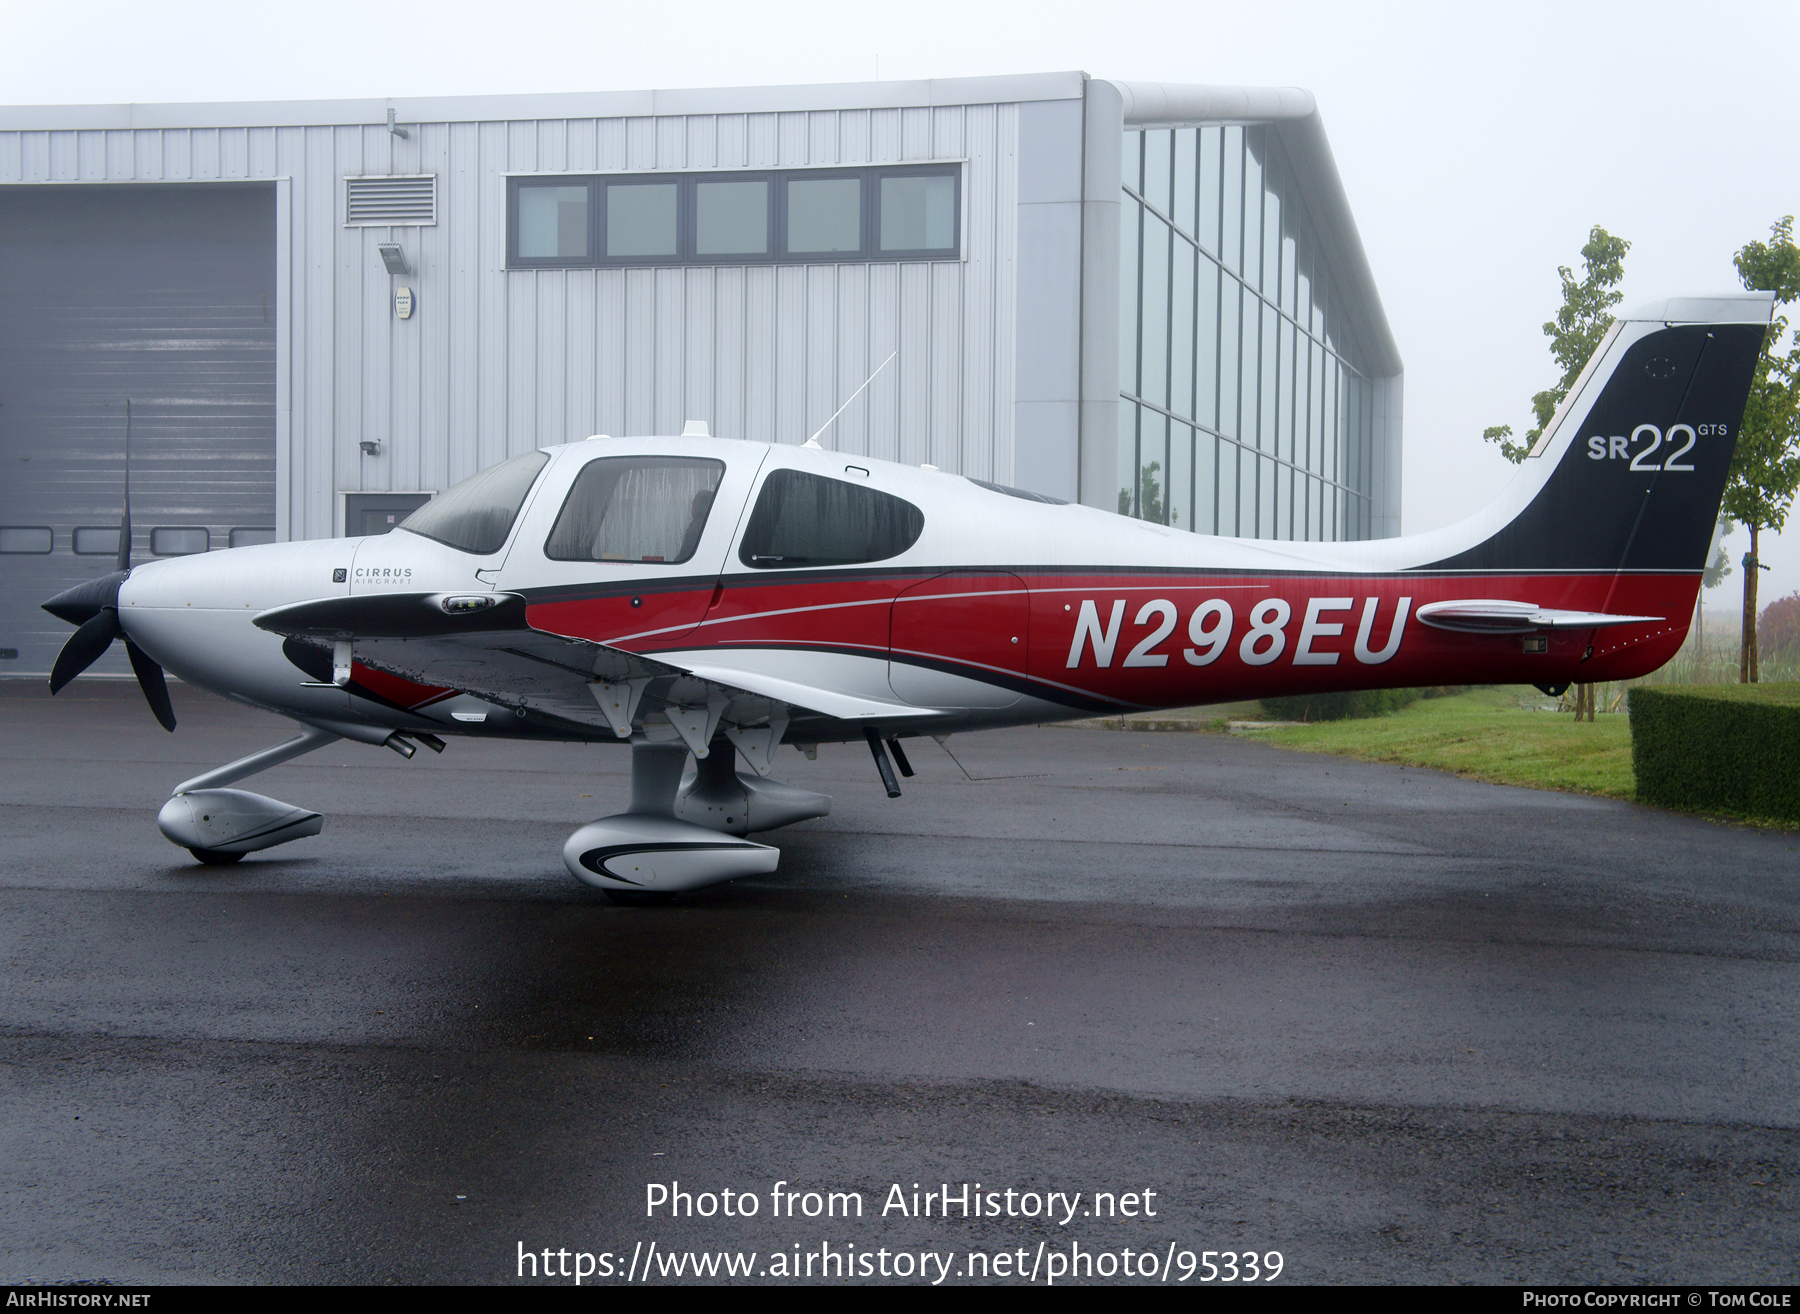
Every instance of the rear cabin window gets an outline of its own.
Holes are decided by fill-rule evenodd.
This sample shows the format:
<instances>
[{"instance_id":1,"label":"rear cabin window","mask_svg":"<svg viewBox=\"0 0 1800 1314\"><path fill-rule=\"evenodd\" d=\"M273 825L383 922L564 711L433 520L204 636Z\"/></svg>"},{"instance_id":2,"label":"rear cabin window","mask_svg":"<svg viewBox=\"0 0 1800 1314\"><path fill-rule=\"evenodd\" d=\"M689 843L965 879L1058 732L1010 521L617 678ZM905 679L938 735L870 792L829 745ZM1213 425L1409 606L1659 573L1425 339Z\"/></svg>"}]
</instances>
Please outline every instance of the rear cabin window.
<instances>
[{"instance_id":1,"label":"rear cabin window","mask_svg":"<svg viewBox=\"0 0 1800 1314\"><path fill-rule=\"evenodd\" d=\"M924 518L920 509L904 500L870 488L794 470L776 470L766 479L751 516L739 554L744 564L758 569L852 565L898 556L912 546L922 533Z\"/></svg>"},{"instance_id":2,"label":"rear cabin window","mask_svg":"<svg viewBox=\"0 0 1800 1314\"><path fill-rule=\"evenodd\" d=\"M408 516L398 527L472 554L489 555L501 549L532 485L549 458L541 451L532 451L499 464L461 481Z\"/></svg>"},{"instance_id":3,"label":"rear cabin window","mask_svg":"<svg viewBox=\"0 0 1800 1314\"><path fill-rule=\"evenodd\" d=\"M614 457L592 460L578 473L544 548L547 558L563 561L604 561L677 564L688 561L695 553L725 468L722 462L710 459L661 457Z\"/></svg>"}]
</instances>

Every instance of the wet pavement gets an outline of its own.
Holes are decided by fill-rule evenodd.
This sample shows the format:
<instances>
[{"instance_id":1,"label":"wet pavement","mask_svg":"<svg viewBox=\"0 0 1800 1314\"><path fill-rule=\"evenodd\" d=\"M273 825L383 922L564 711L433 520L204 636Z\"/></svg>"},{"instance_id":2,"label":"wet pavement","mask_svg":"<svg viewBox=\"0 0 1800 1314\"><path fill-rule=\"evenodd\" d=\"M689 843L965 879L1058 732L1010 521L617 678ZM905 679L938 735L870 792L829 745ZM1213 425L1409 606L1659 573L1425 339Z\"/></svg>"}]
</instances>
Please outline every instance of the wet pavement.
<instances>
[{"instance_id":1,"label":"wet pavement","mask_svg":"<svg viewBox=\"0 0 1800 1314\"><path fill-rule=\"evenodd\" d=\"M757 1255L753 1276L822 1252L948 1263L954 1285L1004 1251L1043 1280L1055 1254L1282 1253L1280 1281L1793 1282L1800 1264L1800 838L1582 797L1509 789L1205 736L1036 727L915 745L904 799L888 801L860 744L779 756L775 776L834 794L834 815L764 837L783 847L781 870L652 909L616 909L565 874L558 853L569 829L624 805L627 755L614 747L454 743L440 758L339 743L244 785L327 814L325 833L223 868L200 868L156 834L153 815L174 782L287 735L277 719L176 686L177 734L156 728L131 685L82 682L54 701L19 685L0 693L0 1280L503 1282L548 1247L657 1268L690 1251ZM754 1193L756 1217L645 1217L648 1185ZM1015 1193L1013 1216L957 1217L961 1184ZM807 1191L861 1199L861 1218L804 1217ZM913 1186L952 1191L951 1217L913 1216ZM1138 1217L1096 1216L1094 1192L1136 1193ZM1081 1203L1068 1221L1020 1212L1054 1191Z\"/></svg>"}]
</instances>

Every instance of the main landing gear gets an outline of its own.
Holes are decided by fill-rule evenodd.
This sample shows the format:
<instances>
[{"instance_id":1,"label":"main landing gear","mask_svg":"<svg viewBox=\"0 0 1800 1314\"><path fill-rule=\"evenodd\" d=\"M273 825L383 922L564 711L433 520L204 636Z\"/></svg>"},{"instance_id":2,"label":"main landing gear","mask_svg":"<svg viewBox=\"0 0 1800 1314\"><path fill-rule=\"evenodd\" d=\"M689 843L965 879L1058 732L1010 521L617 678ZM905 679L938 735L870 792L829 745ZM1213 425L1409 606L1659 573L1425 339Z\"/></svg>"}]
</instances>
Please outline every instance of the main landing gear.
<instances>
[{"instance_id":1,"label":"main landing gear","mask_svg":"<svg viewBox=\"0 0 1800 1314\"><path fill-rule=\"evenodd\" d=\"M696 760L695 775L683 781L689 750L683 743L652 743L640 732L632 737L631 797L628 811L591 822L570 835L562 851L567 868L579 879L604 891L614 903L637 905L665 901L670 894L776 870L780 849L747 840L745 835L829 814L830 797L737 771L733 744L721 735Z\"/></svg>"},{"instance_id":2,"label":"main landing gear","mask_svg":"<svg viewBox=\"0 0 1800 1314\"><path fill-rule=\"evenodd\" d=\"M674 893L775 870L780 850L745 838L749 834L829 814L830 797L736 770L737 747L726 735L718 735L695 760L694 774L685 776L690 749L684 742L652 742L641 730L632 736L631 798L626 812L589 823L570 835L562 851L568 870L618 903L640 905L665 901ZM158 827L165 836L207 866L237 863L245 854L321 833L323 816L273 798L226 786L347 737L384 746L410 758L419 743L441 752L444 742L433 735L335 723L305 726L298 736L182 782L158 814Z\"/></svg>"}]
</instances>

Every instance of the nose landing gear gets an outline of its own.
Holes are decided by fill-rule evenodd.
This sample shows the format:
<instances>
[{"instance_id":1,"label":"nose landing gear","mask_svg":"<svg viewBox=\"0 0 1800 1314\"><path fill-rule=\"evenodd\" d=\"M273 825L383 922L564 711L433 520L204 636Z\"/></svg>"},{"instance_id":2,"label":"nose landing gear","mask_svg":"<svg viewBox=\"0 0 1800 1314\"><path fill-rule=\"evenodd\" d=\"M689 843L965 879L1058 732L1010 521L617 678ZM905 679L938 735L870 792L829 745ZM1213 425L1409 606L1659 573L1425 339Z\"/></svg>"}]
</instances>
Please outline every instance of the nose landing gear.
<instances>
[{"instance_id":1,"label":"nose landing gear","mask_svg":"<svg viewBox=\"0 0 1800 1314\"><path fill-rule=\"evenodd\" d=\"M221 787L293 759L338 740L340 735L309 725L297 737L262 750L181 783L156 818L159 830L172 842L187 849L204 865L228 865L248 853L322 832L323 816L256 793Z\"/></svg>"},{"instance_id":2,"label":"nose landing gear","mask_svg":"<svg viewBox=\"0 0 1800 1314\"><path fill-rule=\"evenodd\" d=\"M180 783L157 815L158 829L174 844L188 849L203 865L229 865L248 853L322 833L323 815L257 793L224 787L350 736L372 743L383 744L410 758L416 749L398 734L359 725L342 727L344 732L306 724L297 736ZM444 743L431 734L416 734L412 737L439 752Z\"/></svg>"}]
</instances>

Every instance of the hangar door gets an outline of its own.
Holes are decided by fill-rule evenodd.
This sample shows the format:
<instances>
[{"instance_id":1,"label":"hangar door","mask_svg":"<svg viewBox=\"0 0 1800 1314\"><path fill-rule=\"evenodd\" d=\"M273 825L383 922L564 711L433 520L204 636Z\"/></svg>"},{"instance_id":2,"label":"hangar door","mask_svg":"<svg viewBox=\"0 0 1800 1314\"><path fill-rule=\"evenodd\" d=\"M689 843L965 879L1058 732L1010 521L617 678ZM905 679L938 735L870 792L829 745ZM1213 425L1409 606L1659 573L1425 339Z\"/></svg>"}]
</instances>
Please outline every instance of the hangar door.
<instances>
[{"instance_id":1,"label":"hangar door","mask_svg":"<svg viewBox=\"0 0 1800 1314\"><path fill-rule=\"evenodd\" d=\"M272 184L0 187L0 676L46 674L71 628L38 608L52 593L114 569L124 468L125 399L132 400L131 479L134 561L273 540L275 521L275 192ZM91 671L127 674L123 645L114 645Z\"/></svg>"}]
</instances>

